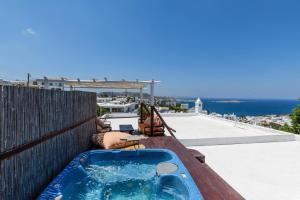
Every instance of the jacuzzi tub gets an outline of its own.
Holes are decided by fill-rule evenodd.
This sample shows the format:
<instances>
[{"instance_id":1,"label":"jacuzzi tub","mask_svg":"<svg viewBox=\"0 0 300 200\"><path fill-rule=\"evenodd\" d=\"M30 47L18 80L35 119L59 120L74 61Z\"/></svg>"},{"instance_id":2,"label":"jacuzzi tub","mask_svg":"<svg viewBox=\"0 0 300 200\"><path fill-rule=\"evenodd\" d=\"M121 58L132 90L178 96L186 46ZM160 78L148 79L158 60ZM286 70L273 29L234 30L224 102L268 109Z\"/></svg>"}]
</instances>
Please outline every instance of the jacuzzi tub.
<instances>
[{"instance_id":1,"label":"jacuzzi tub","mask_svg":"<svg viewBox=\"0 0 300 200\"><path fill-rule=\"evenodd\" d=\"M201 200L203 198L189 173L175 153L169 150L161 149L146 149L142 150L110 150L94 150L83 153L78 156L51 182L38 198L39 200L46 199L100 199L102 200L115 199L119 200L126 199L136 200L151 199ZM157 173L157 166L162 164L171 163L177 167L177 170L171 173Z\"/></svg>"}]
</instances>

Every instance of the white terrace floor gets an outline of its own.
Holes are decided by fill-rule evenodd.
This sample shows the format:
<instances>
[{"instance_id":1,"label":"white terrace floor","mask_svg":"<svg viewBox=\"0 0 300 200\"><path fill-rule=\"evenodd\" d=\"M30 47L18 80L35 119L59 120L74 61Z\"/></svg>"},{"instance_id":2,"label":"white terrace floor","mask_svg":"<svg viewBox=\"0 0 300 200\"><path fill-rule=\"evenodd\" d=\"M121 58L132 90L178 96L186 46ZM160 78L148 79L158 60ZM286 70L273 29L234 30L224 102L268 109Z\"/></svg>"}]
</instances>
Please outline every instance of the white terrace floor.
<instances>
[{"instance_id":1,"label":"white terrace floor","mask_svg":"<svg viewBox=\"0 0 300 200\"><path fill-rule=\"evenodd\" d=\"M300 200L300 141L293 141L291 142L284 142L262 143L227 145L205 146L197 146L190 147L199 151L205 155L206 163L215 171L246 199L253 200Z\"/></svg>"},{"instance_id":2,"label":"white terrace floor","mask_svg":"<svg viewBox=\"0 0 300 200\"><path fill-rule=\"evenodd\" d=\"M300 143L299 138L294 135L270 129L244 124L237 124L231 121L221 119L217 119L209 116L201 115L195 116L182 114L177 116L164 116L164 118L169 125L177 131L175 136L186 146L198 150L205 155L207 164L211 167L246 199L255 200L300 200ZM125 118L123 119L111 119L113 129L118 130L120 124L132 124L135 129L137 129L137 118Z\"/></svg>"},{"instance_id":3,"label":"white terrace floor","mask_svg":"<svg viewBox=\"0 0 300 200\"><path fill-rule=\"evenodd\" d=\"M271 129L257 126L250 125L242 123L238 123L231 121L213 117L205 115L183 114L171 114L163 116L164 119L169 126L176 130L175 136L184 144L187 146L193 146L229 144L255 143L266 142L293 141L295 136ZM110 119L112 126L113 130L119 130L119 124L132 124L135 130L138 128L138 118L121 118L119 119Z\"/></svg>"}]
</instances>

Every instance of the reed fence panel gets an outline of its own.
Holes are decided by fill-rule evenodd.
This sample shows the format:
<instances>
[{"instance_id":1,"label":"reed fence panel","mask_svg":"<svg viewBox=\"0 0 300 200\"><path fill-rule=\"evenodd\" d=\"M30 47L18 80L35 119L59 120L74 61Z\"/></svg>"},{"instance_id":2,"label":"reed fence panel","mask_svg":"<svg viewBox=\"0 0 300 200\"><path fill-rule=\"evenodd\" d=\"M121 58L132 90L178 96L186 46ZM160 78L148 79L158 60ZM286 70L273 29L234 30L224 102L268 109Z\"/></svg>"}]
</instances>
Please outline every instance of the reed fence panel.
<instances>
[{"instance_id":1,"label":"reed fence panel","mask_svg":"<svg viewBox=\"0 0 300 200\"><path fill-rule=\"evenodd\" d=\"M60 134L1 160L0 167L0 199L34 199L46 186L63 168L68 163L78 154L86 150L90 145L91 134L95 131L94 117L96 116L96 93L73 91L61 91L9 86L0 86L0 152L2 155L6 152L19 148L27 144L40 139L52 133L71 128ZM77 123L79 125L74 127Z\"/></svg>"}]
</instances>

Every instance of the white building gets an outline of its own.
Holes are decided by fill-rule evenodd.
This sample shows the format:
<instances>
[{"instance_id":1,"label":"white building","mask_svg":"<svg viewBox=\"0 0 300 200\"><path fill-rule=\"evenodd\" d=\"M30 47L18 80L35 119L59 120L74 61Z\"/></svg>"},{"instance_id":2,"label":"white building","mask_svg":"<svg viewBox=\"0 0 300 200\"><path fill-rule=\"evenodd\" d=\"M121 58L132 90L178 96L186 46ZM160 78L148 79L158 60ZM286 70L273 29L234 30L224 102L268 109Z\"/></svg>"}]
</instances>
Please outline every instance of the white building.
<instances>
[{"instance_id":1,"label":"white building","mask_svg":"<svg viewBox=\"0 0 300 200\"><path fill-rule=\"evenodd\" d=\"M107 103L111 101L112 101L112 97L97 97L97 103Z\"/></svg>"},{"instance_id":2,"label":"white building","mask_svg":"<svg viewBox=\"0 0 300 200\"><path fill-rule=\"evenodd\" d=\"M121 113L132 112L136 110L138 104L136 103L125 103L123 104L116 101L111 101L113 102L101 103L97 103L100 107L108 109L109 112L112 113Z\"/></svg>"},{"instance_id":3,"label":"white building","mask_svg":"<svg viewBox=\"0 0 300 200\"><path fill-rule=\"evenodd\" d=\"M135 111L138 105L136 102L130 102L127 101L127 97L113 97L115 98L109 97L97 97L97 105L101 107L102 108L106 108L111 113L127 113Z\"/></svg>"},{"instance_id":4,"label":"white building","mask_svg":"<svg viewBox=\"0 0 300 200\"><path fill-rule=\"evenodd\" d=\"M7 80L0 79L0 85L11 85L11 82L9 81L5 81Z\"/></svg>"},{"instance_id":5,"label":"white building","mask_svg":"<svg viewBox=\"0 0 300 200\"><path fill-rule=\"evenodd\" d=\"M156 103L157 103L164 106L176 106L177 103L175 98L162 97L158 97L155 99Z\"/></svg>"},{"instance_id":6,"label":"white building","mask_svg":"<svg viewBox=\"0 0 300 200\"><path fill-rule=\"evenodd\" d=\"M181 108L184 109L189 109L189 104L181 104Z\"/></svg>"},{"instance_id":7,"label":"white building","mask_svg":"<svg viewBox=\"0 0 300 200\"><path fill-rule=\"evenodd\" d=\"M200 99L199 97L195 102L195 113L197 113L202 112L203 108L203 104L201 100Z\"/></svg>"},{"instance_id":8,"label":"white building","mask_svg":"<svg viewBox=\"0 0 300 200\"><path fill-rule=\"evenodd\" d=\"M65 80L62 78L49 78L45 77L42 79L36 79L31 82L31 85L35 87L47 89L55 89L64 90L64 86Z\"/></svg>"},{"instance_id":9,"label":"white building","mask_svg":"<svg viewBox=\"0 0 300 200\"><path fill-rule=\"evenodd\" d=\"M19 86L25 86L25 81L14 80L14 81L0 79L0 85L4 85Z\"/></svg>"},{"instance_id":10,"label":"white building","mask_svg":"<svg viewBox=\"0 0 300 200\"><path fill-rule=\"evenodd\" d=\"M237 116L234 114L225 114L224 113L223 118L235 121L236 119L237 121Z\"/></svg>"}]
</instances>

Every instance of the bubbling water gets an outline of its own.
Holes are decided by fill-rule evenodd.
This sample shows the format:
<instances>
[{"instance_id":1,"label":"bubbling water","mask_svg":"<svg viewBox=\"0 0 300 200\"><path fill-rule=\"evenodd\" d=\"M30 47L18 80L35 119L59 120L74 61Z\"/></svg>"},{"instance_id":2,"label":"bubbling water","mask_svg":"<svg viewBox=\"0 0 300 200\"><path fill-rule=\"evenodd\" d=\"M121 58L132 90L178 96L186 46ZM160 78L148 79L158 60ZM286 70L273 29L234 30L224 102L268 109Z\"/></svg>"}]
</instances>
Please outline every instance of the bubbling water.
<instances>
[{"instance_id":1,"label":"bubbling water","mask_svg":"<svg viewBox=\"0 0 300 200\"><path fill-rule=\"evenodd\" d=\"M104 200L121 200L125 199L138 200L143 200L170 199L181 200L185 199L174 187L166 186L159 186L158 182L158 178L156 175L156 164L150 163L141 163L133 161L101 161L85 166L87 176L75 182L70 184L62 191L63 199L82 200L93 200L97 199Z\"/></svg>"}]
</instances>

